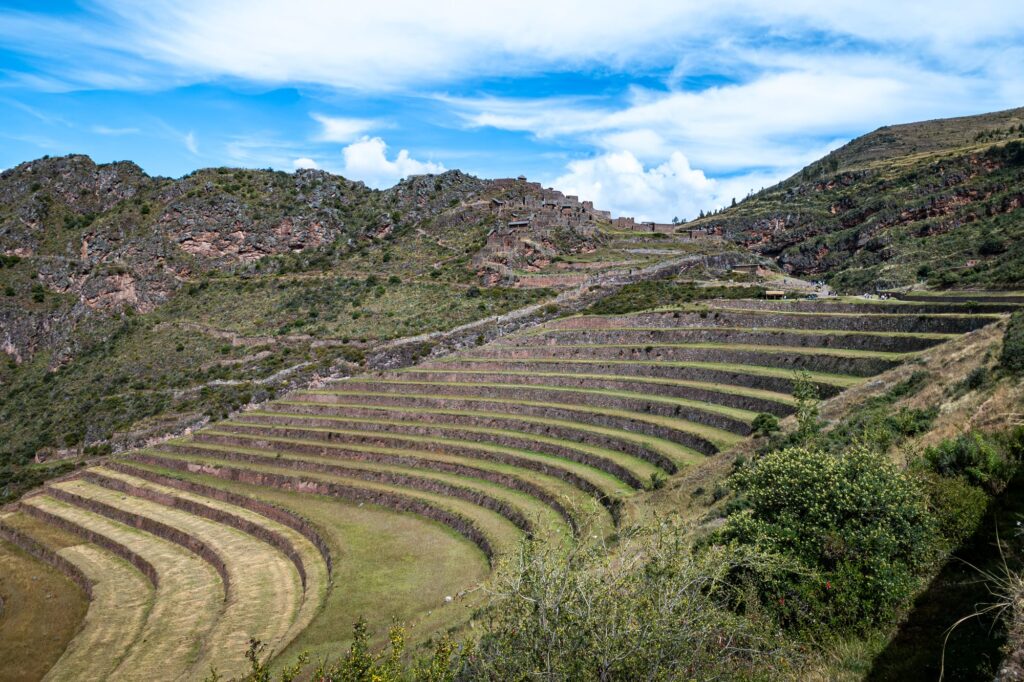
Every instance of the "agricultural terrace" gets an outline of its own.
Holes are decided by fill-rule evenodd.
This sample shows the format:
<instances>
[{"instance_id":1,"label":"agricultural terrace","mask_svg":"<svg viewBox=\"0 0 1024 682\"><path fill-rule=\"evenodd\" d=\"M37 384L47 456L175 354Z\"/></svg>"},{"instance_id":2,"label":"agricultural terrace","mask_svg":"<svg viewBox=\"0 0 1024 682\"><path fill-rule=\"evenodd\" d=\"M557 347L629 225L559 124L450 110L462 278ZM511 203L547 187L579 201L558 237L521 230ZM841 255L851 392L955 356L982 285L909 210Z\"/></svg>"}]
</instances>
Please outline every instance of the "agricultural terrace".
<instances>
[{"instance_id":1,"label":"agricultural terrace","mask_svg":"<svg viewBox=\"0 0 1024 682\"><path fill-rule=\"evenodd\" d=\"M352 622L363 615L378 633L397 618L420 640L468 621L495 561L528 533L560 545L611 533L634 511L636 496L748 437L758 416L786 417L795 411L794 388L798 374L829 398L950 339L986 326L1024 302L1022 295L903 295L886 301L849 299L806 301L722 300L627 314L564 317L484 345L403 369L334 380L216 422L192 435L118 456L49 484L0 518L0 562L6 603L0 624L17 635L3 640L0 655L35 667L1 672L0 677L48 675L48 679L129 678L196 679L215 661L226 676L242 672L247 639L257 636L285 662L307 649L315 654L336 651ZM55 620L55 608L71 623L61 632L40 636ZM54 599L33 601L32 574ZM14 653L34 641L46 642L33 658Z\"/></svg>"}]
</instances>

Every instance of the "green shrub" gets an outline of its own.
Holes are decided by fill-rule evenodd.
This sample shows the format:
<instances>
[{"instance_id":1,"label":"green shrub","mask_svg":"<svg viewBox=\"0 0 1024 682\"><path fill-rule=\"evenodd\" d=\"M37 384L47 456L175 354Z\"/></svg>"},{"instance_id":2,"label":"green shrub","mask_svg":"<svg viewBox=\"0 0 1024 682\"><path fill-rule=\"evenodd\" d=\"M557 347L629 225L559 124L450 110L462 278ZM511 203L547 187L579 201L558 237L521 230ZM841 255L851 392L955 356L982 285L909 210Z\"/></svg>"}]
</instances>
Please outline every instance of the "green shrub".
<instances>
[{"instance_id":1,"label":"green shrub","mask_svg":"<svg viewBox=\"0 0 1024 682\"><path fill-rule=\"evenodd\" d=\"M466 680L606 680L777 679L796 676L801 663L799 656L764 619L748 618L731 612L728 606L734 595L724 579L735 565L760 565L762 559L748 552L715 547L694 556L681 530L666 521L664 530L639 529L621 542L613 558L606 547L577 547L568 552L526 540L518 552L512 552L494 584L492 601L478 627L483 633L458 678Z\"/></svg>"},{"instance_id":2,"label":"green shrub","mask_svg":"<svg viewBox=\"0 0 1024 682\"><path fill-rule=\"evenodd\" d=\"M864 630L889 620L913 592L917 574L931 561L937 538L925 498L918 486L887 458L868 448L859 447L833 454L816 449L792 448L772 452L738 470L729 480L742 503L728 518L717 540L737 542L794 561L799 568L765 572L750 570L734 577L749 582L763 605L789 627L821 633Z\"/></svg>"},{"instance_id":3,"label":"green shrub","mask_svg":"<svg viewBox=\"0 0 1024 682\"><path fill-rule=\"evenodd\" d=\"M1001 490L1013 475L1020 456L1020 452L1013 452L1011 447L994 437L978 432L970 432L943 441L937 445L928 447L924 453L924 460L932 470L944 476L951 477L962 476L972 485L983 486L993 492Z\"/></svg>"},{"instance_id":4,"label":"green shrub","mask_svg":"<svg viewBox=\"0 0 1024 682\"><path fill-rule=\"evenodd\" d=\"M1011 316L1003 337L1003 345L1000 360L1000 366L1010 372L1015 373L1024 372L1024 310L1016 310Z\"/></svg>"},{"instance_id":5,"label":"green shrub","mask_svg":"<svg viewBox=\"0 0 1024 682\"><path fill-rule=\"evenodd\" d=\"M972 485L960 477L950 478L931 472L923 472L919 477L919 481L928 498L929 508L936 522L938 531L948 550L953 550L976 531L984 516L990 497L980 488Z\"/></svg>"},{"instance_id":6,"label":"green shrub","mask_svg":"<svg viewBox=\"0 0 1024 682\"><path fill-rule=\"evenodd\" d=\"M756 416L752 422L752 433L757 436L765 436L770 434L779 430L779 423L776 416L768 413L761 413Z\"/></svg>"}]
</instances>

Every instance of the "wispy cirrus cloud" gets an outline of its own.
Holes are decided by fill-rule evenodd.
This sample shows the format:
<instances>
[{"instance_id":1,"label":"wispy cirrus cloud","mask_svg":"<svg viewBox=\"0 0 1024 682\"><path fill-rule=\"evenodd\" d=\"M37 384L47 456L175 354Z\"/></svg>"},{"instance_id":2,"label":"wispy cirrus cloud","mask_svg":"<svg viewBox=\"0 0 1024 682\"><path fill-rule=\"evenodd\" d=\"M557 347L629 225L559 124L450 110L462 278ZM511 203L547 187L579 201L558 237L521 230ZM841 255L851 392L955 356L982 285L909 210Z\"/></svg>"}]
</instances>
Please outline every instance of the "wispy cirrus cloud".
<instances>
[{"instance_id":1,"label":"wispy cirrus cloud","mask_svg":"<svg viewBox=\"0 0 1024 682\"><path fill-rule=\"evenodd\" d=\"M200 136L204 161L297 167L315 164L330 169L341 152L341 171L375 184L469 158L483 174L513 175L525 169L581 193L596 192L612 207L662 218L709 208L779 179L846 139L887 123L979 112L1024 105L1024 4L1010 1L899 3L865 0L762 2L758 0L636 0L630 4L573 0L521 0L497 19L491 5L461 0L430 5L404 0L358 6L315 0L149 0L83 0L71 8L0 9L0 89L14 101L42 93L73 98L82 92L129 93L140 100L166 92L216 91L215 96L186 99L174 117L174 141L185 160L198 158ZM254 93L288 88L303 104L285 120L257 115ZM33 105L32 127L59 129L58 116ZM120 126L101 123L90 134L113 141ZM450 150L450 156L428 161L430 148ZM390 158L382 132L400 152ZM205 117L190 116L193 106L212 113Z\"/></svg>"}]
</instances>

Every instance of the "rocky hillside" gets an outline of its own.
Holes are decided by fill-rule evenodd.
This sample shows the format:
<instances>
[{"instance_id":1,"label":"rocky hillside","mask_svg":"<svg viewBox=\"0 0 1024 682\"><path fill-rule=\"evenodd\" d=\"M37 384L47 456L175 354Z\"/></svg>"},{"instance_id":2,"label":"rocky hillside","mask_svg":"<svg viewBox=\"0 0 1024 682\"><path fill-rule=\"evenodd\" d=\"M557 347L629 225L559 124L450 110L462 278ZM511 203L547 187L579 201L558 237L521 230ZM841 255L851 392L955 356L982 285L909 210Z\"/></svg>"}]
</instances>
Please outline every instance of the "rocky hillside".
<instances>
[{"instance_id":1,"label":"rocky hillside","mask_svg":"<svg viewBox=\"0 0 1024 682\"><path fill-rule=\"evenodd\" d=\"M925 281L937 286L953 285L1011 287L1024 279L1024 108L983 115L884 127L848 143L778 185L762 191L735 206L690 224L721 228L724 234L764 255L777 258L781 265L796 276L828 279L836 288L852 292Z\"/></svg>"},{"instance_id":2,"label":"rocky hillside","mask_svg":"<svg viewBox=\"0 0 1024 682\"><path fill-rule=\"evenodd\" d=\"M590 204L523 180L482 180L457 171L408 179L383 192L316 169L291 173L223 168L201 170L179 179L151 177L131 162L98 165L83 155L27 162L0 174L0 346L5 358L0 371L0 500L36 480L19 467L32 460L50 461L182 430L321 375L350 369L382 341L441 330L520 307L553 295L547 288L513 288L518 276L510 269L594 249L601 239Z\"/></svg>"}]
</instances>

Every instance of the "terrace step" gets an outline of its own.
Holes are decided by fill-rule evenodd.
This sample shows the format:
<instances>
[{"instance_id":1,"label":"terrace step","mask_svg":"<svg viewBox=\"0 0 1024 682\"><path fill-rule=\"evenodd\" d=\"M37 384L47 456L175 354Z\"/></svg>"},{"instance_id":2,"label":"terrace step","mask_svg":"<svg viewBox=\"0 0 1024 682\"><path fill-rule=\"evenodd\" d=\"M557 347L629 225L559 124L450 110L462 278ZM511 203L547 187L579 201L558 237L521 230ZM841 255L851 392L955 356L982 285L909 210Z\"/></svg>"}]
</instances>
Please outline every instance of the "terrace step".
<instances>
[{"instance_id":1,"label":"terrace step","mask_svg":"<svg viewBox=\"0 0 1024 682\"><path fill-rule=\"evenodd\" d=\"M473 382L575 387L585 388L589 387L642 393L650 395L680 398L737 408L758 413L765 412L785 417L794 411L792 396L781 393L705 382L692 382L646 377L632 377L610 374L595 374L579 372L509 371L475 371L471 369L455 369L443 371L413 367L402 370L396 376L413 378L430 382Z\"/></svg>"},{"instance_id":2,"label":"terrace step","mask_svg":"<svg viewBox=\"0 0 1024 682\"><path fill-rule=\"evenodd\" d=\"M433 460L449 459L481 466L486 463L505 468L530 470L559 479L597 500L626 493L627 489L621 482L594 468L550 455L479 441L439 437L427 430L413 425L411 432L401 432L401 423L366 423L352 422L343 418L313 417L307 415L269 412L251 412L239 415L231 421L219 423L218 429L239 425L310 430L312 435L358 451L368 451L368 447L385 447L394 451L413 450Z\"/></svg>"},{"instance_id":3,"label":"terrace step","mask_svg":"<svg viewBox=\"0 0 1024 682\"><path fill-rule=\"evenodd\" d=\"M110 679L186 679L208 634L212 630L223 607L223 587L220 577L209 563L174 543L43 494L23 500L22 508L48 522L81 535L109 550L128 555L154 585L155 595L138 640L147 645L132 647L115 668Z\"/></svg>"},{"instance_id":4,"label":"terrace step","mask_svg":"<svg viewBox=\"0 0 1024 682\"><path fill-rule=\"evenodd\" d=\"M499 399L511 399L550 403L577 402L581 404L678 418L731 432L741 436L749 435L751 422L757 413L752 411L682 398L657 396L621 390L586 387L567 387L536 384L521 384L494 382L446 381L431 381L414 377L400 377L365 380L354 379L332 382L330 390L343 394L358 393L390 393L401 395L431 394Z\"/></svg>"},{"instance_id":5,"label":"terrace step","mask_svg":"<svg viewBox=\"0 0 1024 682\"><path fill-rule=\"evenodd\" d=\"M830 299L816 300L775 301L767 300L743 300L715 301L714 303L733 309L739 308L756 310L775 311L867 313L912 315L919 314L999 314L1011 312L1024 302L1024 298L1018 303L999 301L980 301L966 297L955 301L939 301L932 298L905 298L897 297L897 301L872 299L854 300L847 299L835 300Z\"/></svg>"},{"instance_id":6,"label":"terrace step","mask_svg":"<svg viewBox=\"0 0 1024 682\"><path fill-rule=\"evenodd\" d=\"M1004 294L999 292L973 292L964 291L955 293L951 292L944 294L920 293L912 292L891 294L895 299L906 301L912 301L954 303L973 301L980 303L1002 303L1020 306L1024 304L1024 294L1008 292Z\"/></svg>"},{"instance_id":7,"label":"terrace step","mask_svg":"<svg viewBox=\"0 0 1024 682\"><path fill-rule=\"evenodd\" d=\"M120 459L112 463L173 481L176 486L194 486L222 495L268 506L272 510L292 514L316 530L325 547L325 555L337 558L332 569L332 582L323 606L308 626L276 659L286 663L305 650L312 658L333 657L344 645L352 624L362 615L384 628L395 619L406 621L415 614L417 633L449 627L456 612L477 606L482 595L475 589L489 574L488 558L470 539L438 521L409 512L405 513L370 503L231 480L226 478ZM504 519L459 500L443 500L438 503L456 512L464 509L466 518L472 517L499 553L513 550L520 542L522 534ZM445 604L444 596L464 593L460 604Z\"/></svg>"},{"instance_id":8,"label":"terrace step","mask_svg":"<svg viewBox=\"0 0 1024 682\"><path fill-rule=\"evenodd\" d=\"M213 499L231 506L248 510L259 516L273 521L283 527L279 531L287 534L287 529L291 529L312 546L319 555L321 562L329 576L332 571L333 559L324 539L310 522L294 512L251 497L236 494L219 487L215 487L160 474L122 461L106 461L101 470L114 472L136 479L147 481L160 487L194 494L209 505ZM304 565L309 573L309 567L315 567L318 561L304 559ZM294 543L302 550L302 540L294 537Z\"/></svg>"},{"instance_id":9,"label":"terrace step","mask_svg":"<svg viewBox=\"0 0 1024 682\"><path fill-rule=\"evenodd\" d=\"M165 506L179 509L215 522L230 526L256 539L272 546L289 559L296 569L305 593L308 574L313 570L312 562L308 561L309 552L308 541L291 529L281 526L264 517L235 506L197 495L185 493L103 466L94 466L82 472L80 478L90 483Z\"/></svg>"},{"instance_id":10,"label":"terrace step","mask_svg":"<svg viewBox=\"0 0 1024 682\"><path fill-rule=\"evenodd\" d=\"M349 480L344 480L314 472L305 472L300 476L285 468L259 464L239 466L223 461L208 460L200 457L180 457L168 452L149 450L135 452L129 461L133 464L166 475L181 474L202 475L205 481L220 479L261 487L335 498L356 504L371 504L400 513L411 513L447 526L477 546L489 562L495 558L496 547L503 550L511 547L517 538L518 529L506 519L477 505L456 499L445 499L440 496L417 493Z\"/></svg>"},{"instance_id":11,"label":"terrace step","mask_svg":"<svg viewBox=\"0 0 1024 682\"><path fill-rule=\"evenodd\" d=\"M550 328L569 329L606 329L627 327L665 327L672 328L695 327L711 327L773 328L854 331L961 334L978 329L1000 319L999 315L907 315L828 313L812 313L773 311L767 312L727 308L723 305L714 305L701 312L684 309L610 316L583 316L569 317L549 323Z\"/></svg>"},{"instance_id":12,"label":"terrace step","mask_svg":"<svg viewBox=\"0 0 1024 682\"><path fill-rule=\"evenodd\" d=\"M607 453L621 452L624 457L620 463L632 470L638 467L641 480L657 469L673 474L679 468L665 451L670 451L671 457L691 456L693 461L700 461L704 456L674 443L663 442L626 431L563 420L549 419L498 412L422 408L414 409L398 406L346 404L324 399L315 401L281 400L266 405L266 410L353 419L390 420L396 419L404 421L426 420L445 428L467 427L483 429L513 429L531 438L537 437L577 443Z\"/></svg>"},{"instance_id":13,"label":"terrace step","mask_svg":"<svg viewBox=\"0 0 1024 682\"><path fill-rule=\"evenodd\" d=\"M193 667L193 674L202 674L214 665L227 671L240 672L247 667L244 655L249 639L254 637L277 649L288 643L285 639L300 612L303 592L298 572L287 556L273 546L227 524L210 520L184 510L170 507L79 479L58 483L51 487L77 496L67 501L114 518L110 510L116 510L122 518L132 518L136 527L151 528L153 522L173 528L191 538L191 549L201 542L208 550L196 552L210 562L210 554L218 558L226 589L226 600L221 616L206 638L202 654ZM275 618L265 618L267 613L275 614Z\"/></svg>"},{"instance_id":14,"label":"terrace step","mask_svg":"<svg viewBox=\"0 0 1024 682\"><path fill-rule=\"evenodd\" d=\"M614 429L623 432L641 434L679 445L706 455L715 454L721 446L732 444L739 439L736 435L723 430L680 419L625 410L564 402L545 402L509 399L420 394L393 395L383 392L319 391L296 391L295 398L307 402L319 402L331 404L340 409L348 407L396 407L410 409L437 409L462 411L483 411L497 414L506 413Z\"/></svg>"},{"instance_id":15,"label":"terrace step","mask_svg":"<svg viewBox=\"0 0 1024 682\"><path fill-rule=\"evenodd\" d=\"M445 452L469 458L511 463L526 468L563 477L559 470L568 472L564 480L583 481L576 486L583 490L592 490L596 496L622 494L625 486L642 489L643 484L633 471L618 463L625 457L620 453L549 437L527 434L515 431L466 426L452 426L423 422L377 419L360 419L349 417L291 412L269 408L244 412L236 416L233 421L243 423L257 423L322 427L353 434L350 439L339 435L338 442L354 442L400 448L412 441L420 449L432 452ZM650 473L651 469L646 466L641 473Z\"/></svg>"},{"instance_id":16,"label":"terrace step","mask_svg":"<svg viewBox=\"0 0 1024 682\"><path fill-rule=\"evenodd\" d=\"M476 349L468 353L464 359L518 360L536 357L574 359L572 358L626 360L638 360L648 362L700 362L733 365L750 365L795 371L804 370L864 377L876 375L900 364L907 356L838 349L779 347L774 346L758 347L754 346L698 344L654 345L609 344L601 345L560 345L546 344L521 347L504 346Z\"/></svg>"},{"instance_id":17,"label":"terrace step","mask_svg":"<svg viewBox=\"0 0 1024 682\"><path fill-rule=\"evenodd\" d=\"M532 333L511 336L493 345L497 347L526 347L546 344L559 345L607 345L654 346L688 344L709 344L724 345L731 344L801 348L821 348L901 353L922 351L955 337L950 334L906 334L891 332L843 332L831 330L717 327L651 328L634 327L598 330L580 329L550 329L542 327Z\"/></svg>"},{"instance_id":18,"label":"terrace step","mask_svg":"<svg viewBox=\"0 0 1024 682\"><path fill-rule=\"evenodd\" d=\"M442 469L426 469L423 460L414 457L407 451L359 452L319 440L273 435L273 428L263 429L255 425L248 432L240 425L232 429L203 430L191 441L164 443L156 449L171 454L256 463L268 463L297 470L324 473L339 477L462 499L501 515L526 533L533 533L535 525L532 517L552 512L562 518L573 530L576 526L576 521L558 496L536 482L505 473L464 465L456 465L457 472L453 473ZM561 489L561 483L549 478L547 484Z\"/></svg>"},{"instance_id":19,"label":"terrace step","mask_svg":"<svg viewBox=\"0 0 1024 682\"><path fill-rule=\"evenodd\" d=\"M583 372L622 376L628 378L640 377L711 383L792 394L795 386L793 372L775 368L768 368L749 365L731 365L719 363L691 362L656 362L636 360L543 357L535 356L526 359L508 360L463 358L425 363L420 368L435 371L503 371L526 372L539 371L565 373ZM832 397L845 389L861 382L863 378L812 371L809 377L822 398Z\"/></svg>"},{"instance_id":20,"label":"terrace step","mask_svg":"<svg viewBox=\"0 0 1024 682\"><path fill-rule=\"evenodd\" d=\"M91 584L90 606L81 629L54 666L47 674L46 679L53 682L110 679L119 663L127 657L133 645L139 640L155 597L155 589L144 575L128 562L93 544L82 544L60 550L59 554L87 576Z\"/></svg>"},{"instance_id":21,"label":"terrace step","mask_svg":"<svg viewBox=\"0 0 1024 682\"><path fill-rule=\"evenodd\" d=\"M24 513L13 512L0 515L0 539L17 547L36 560L46 563L62 573L86 593L89 600L88 609L72 639L46 672L46 680L106 679L134 641L144 622L153 596L153 586L145 576L127 562L78 536L48 524L43 520ZM112 608L120 611L121 618L109 623L107 616ZM26 601L23 605L37 608L39 617L45 617L42 604L30 604ZM23 600L43 595L23 595ZM45 594L47 601L55 595Z\"/></svg>"}]
</instances>

